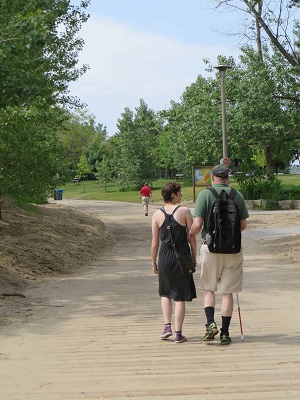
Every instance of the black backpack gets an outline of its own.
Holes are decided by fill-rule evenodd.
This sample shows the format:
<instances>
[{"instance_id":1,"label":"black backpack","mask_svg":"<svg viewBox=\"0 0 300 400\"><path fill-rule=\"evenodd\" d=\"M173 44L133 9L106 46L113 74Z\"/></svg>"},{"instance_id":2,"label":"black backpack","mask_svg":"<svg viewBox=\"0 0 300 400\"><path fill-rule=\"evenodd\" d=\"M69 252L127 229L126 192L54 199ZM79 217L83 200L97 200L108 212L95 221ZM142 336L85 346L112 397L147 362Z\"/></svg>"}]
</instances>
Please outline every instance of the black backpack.
<instances>
[{"instance_id":1,"label":"black backpack","mask_svg":"<svg viewBox=\"0 0 300 400\"><path fill-rule=\"evenodd\" d=\"M216 199L212 207L207 226L207 230L206 241L210 252L216 253L231 254L241 252L241 227L239 213L237 206L234 202L233 199L237 191L232 187L229 194L224 190L222 190L219 196L217 192L212 186L207 189L213 193Z\"/></svg>"}]
</instances>

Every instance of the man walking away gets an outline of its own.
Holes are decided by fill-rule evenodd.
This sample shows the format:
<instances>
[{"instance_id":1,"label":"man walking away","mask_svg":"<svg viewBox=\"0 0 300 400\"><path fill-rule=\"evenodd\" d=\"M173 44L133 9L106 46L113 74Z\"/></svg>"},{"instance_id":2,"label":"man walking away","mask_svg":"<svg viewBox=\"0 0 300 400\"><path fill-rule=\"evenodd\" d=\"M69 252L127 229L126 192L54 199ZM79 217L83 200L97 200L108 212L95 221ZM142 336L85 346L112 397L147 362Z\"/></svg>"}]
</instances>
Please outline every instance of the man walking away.
<instances>
[{"instance_id":1,"label":"man walking away","mask_svg":"<svg viewBox=\"0 0 300 400\"><path fill-rule=\"evenodd\" d=\"M147 182L145 182L143 187L141 188L140 193L140 197L142 200L142 204L144 208L145 212L145 216L148 216L148 210L150 199L152 195L152 192Z\"/></svg>"},{"instance_id":2,"label":"man walking away","mask_svg":"<svg viewBox=\"0 0 300 400\"><path fill-rule=\"evenodd\" d=\"M204 337L204 341L208 342L214 340L219 331L215 319L215 293L218 287L222 294L222 304L221 308L222 322L222 326L220 336L221 345L228 345L232 342L229 333L229 328L233 311L233 293L242 291L243 273L243 255L238 243L234 251L235 243L232 247L233 250L221 250L225 253L218 252L218 243L225 243L228 249L228 238L224 237L221 240L214 237L217 231L221 232L226 235L226 229L220 229L214 228L211 232L211 223L214 216L212 210L219 212L228 198L234 196L230 201L237 211L236 214L239 219L239 226L240 231L246 230L246 220L249 216L243 196L239 191L231 190L228 181L229 170L226 166L218 165L212 169L212 188L201 191L198 196L194 212L194 221L189 233L192 236L196 235L201 231L202 238L203 242L200 250L200 287L203 291L203 301L204 309L207 321ZM224 200L220 199L216 200L217 195L222 196ZM234 237L228 229L228 236ZM219 217L219 224L223 221ZM213 188L217 192L214 195ZM214 205L218 203L218 207ZM213 244L211 242L215 240Z\"/></svg>"}]
</instances>

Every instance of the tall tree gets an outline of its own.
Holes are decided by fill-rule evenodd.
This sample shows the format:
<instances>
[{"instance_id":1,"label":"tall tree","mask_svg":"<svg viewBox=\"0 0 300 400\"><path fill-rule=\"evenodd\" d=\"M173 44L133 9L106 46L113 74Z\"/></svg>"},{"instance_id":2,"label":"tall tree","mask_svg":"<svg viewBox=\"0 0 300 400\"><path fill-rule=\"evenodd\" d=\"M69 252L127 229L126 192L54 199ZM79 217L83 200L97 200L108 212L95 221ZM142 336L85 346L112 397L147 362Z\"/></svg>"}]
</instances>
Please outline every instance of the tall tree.
<instances>
[{"instance_id":1,"label":"tall tree","mask_svg":"<svg viewBox=\"0 0 300 400\"><path fill-rule=\"evenodd\" d=\"M162 131L162 122L159 116L141 99L140 104L135 110L135 114L130 110L127 107L118 122L118 134L117 134L120 152L120 168L119 172L122 178L122 185L127 186L131 184L139 187L143 180L148 180L154 176L156 169L155 150L157 146L159 133Z\"/></svg>"},{"instance_id":2,"label":"tall tree","mask_svg":"<svg viewBox=\"0 0 300 400\"><path fill-rule=\"evenodd\" d=\"M64 156L64 160L67 164L70 170L76 170L81 155L84 153L90 165L92 170L94 169L96 153L99 147L106 137L106 128L103 128L101 124L96 124L95 116L91 114L86 110L85 110L79 108L72 112L73 113L68 112L67 115L68 120L66 122L59 132L59 137L65 149Z\"/></svg>"},{"instance_id":3,"label":"tall tree","mask_svg":"<svg viewBox=\"0 0 300 400\"><path fill-rule=\"evenodd\" d=\"M239 13L244 13L245 17L252 16L252 22L245 19L245 23L243 31L238 31L236 34L243 35L248 44L249 39L255 41L257 45L257 51L262 55L262 45L265 39L275 49L277 49L290 65L296 67L300 67L299 38L299 23L296 12L298 11L299 1L281 0L214 0L217 10L225 9L234 10Z\"/></svg>"},{"instance_id":4,"label":"tall tree","mask_svg":"<svg viewBox=\"0 0 300 400\"><path fill-rule=\"evenodd\" d=\"M65 174L62 152L62 146L57 137L58 128L63 124L66 117L62 107L78 104L76 100L68 97L68 83L80 77L87 67L77 68L78 55L84 43L78 36L81 25L88 18L84 11L90 1L83 1L79 7L72 6L68 0L17 0L13 1L3 0L0 3L0 89L1 93L0 106L0 153L2 157L0 164L1 171L0 188L1 195L26 195L28 200L34 201L45 199L54 187L61 182Z\"/></svg>"},{"instance_id":5,"label":"tall tree","mask_svg":"<svg viewBox=\"0 0 300 400\"><path fill-rule=\"evenodd\" d=\"M273 173L276 164L280 162L286 164L291 160L300 125L299 112L294 102L278 95L279 87L284 78L277 66L276 59L266 53L263 61L259 54L250 48L245 48L241 57L241 62L228 75L228 97L230 101L228 115L228 128L235 135L235 158L246 159L247 153L238 143L247 143L248 153L248 160L262 150L264 151L267 173Z\"/></svg>"},{"instance_id":6,"label":"tall tree","mask_svg":"<svg viewBox=\"0 0 300 400\"><path fill-rule=\"evenodd\" d=\"M82 24L88 17L84 11L90 1L82 1L81 6L77 7L70 5L70 0L13 0L2 0L0 4L0 42L1 46L0 59L0 88L1 92L0 107L29 104L33 101L37 102L39 106L45 105L47 108L50 104L77 102L68 96L68 83L77 79L86 71L87 67L77 68L79 53L83 45L83 40L77 36Z\"/></svg>"}]
</instances>

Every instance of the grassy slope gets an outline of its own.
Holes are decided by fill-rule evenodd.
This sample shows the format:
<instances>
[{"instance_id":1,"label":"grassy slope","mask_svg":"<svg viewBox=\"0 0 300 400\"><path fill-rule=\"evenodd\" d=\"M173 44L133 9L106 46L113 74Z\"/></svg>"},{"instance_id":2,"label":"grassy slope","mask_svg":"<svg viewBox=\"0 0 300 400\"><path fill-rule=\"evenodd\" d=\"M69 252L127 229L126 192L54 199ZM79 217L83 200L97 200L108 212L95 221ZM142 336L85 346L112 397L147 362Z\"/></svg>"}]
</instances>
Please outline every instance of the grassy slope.
<instances>
[{"instance_id":1,"label":"grassy slope","mask_svg":"<svg viewBox=\"0 0 300 400\"><path fill-rule=\"evenodd\" d=\"M116 201L136 203L140 203L139 192L137 191L120 192L117 186L113 183L108 183L105 192L104 185L98 185L96 181L82 181L80 184L71 182L62 187L63 191L63 199L74 199L97 200ZM160 191L161 187L169 180L160 179L151 183L151 187L153 192L153 201L162 201ZM280 175L279 178L284 184L291 185L300 185L300 175ZM188 186L182 181L177 181L182 184L183 201L193 201L193 186ZM236 186L236 182L234 178L230 179L231 186ZM196 198L199 192L205 188L196 188L195 193Z\"/></svg>"}]
</instances>

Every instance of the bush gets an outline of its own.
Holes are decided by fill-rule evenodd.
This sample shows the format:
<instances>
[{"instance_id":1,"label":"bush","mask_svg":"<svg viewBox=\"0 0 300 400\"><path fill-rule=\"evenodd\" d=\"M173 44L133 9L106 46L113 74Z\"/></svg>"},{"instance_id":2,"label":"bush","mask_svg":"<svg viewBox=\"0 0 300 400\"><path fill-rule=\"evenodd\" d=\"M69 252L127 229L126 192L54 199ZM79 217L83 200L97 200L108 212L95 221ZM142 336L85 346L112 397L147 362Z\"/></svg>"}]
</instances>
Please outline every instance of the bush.
<instances>
[{"instance_id":1,"label":"bush","mask_svg":"<svg viewBox=\"0 0 300 400\"><path fill-rule=\"evenodd\" d=\"M279 208L279 204L278 200L271 199L267 199L265 202L264 207L262 207L266 210L278 210Z\"/></svg>"},{"instance_id":2,"label":"bush","mask_svg":"<svg viewBox=\"0 0 300 400\"><path fill-rule=\"evenodd\" d=\"M263 176L258 176L252 175L254 176L241 176L236 179L239 185L240 190L243 194L246 200L270 199L279 201L279 197L281 183L276 177L272 176L265 177Z\"/></svg>"},{"instance_id":3,"label":"bush","mask_svg":"<svg viewBox=\"0 0 300 400\"><path fill-rule=\"evenodd\" d=\"M279 190L279 195L278 193L279 199L277 200L300 200L300 186L290 185L281 185L280 189Z\"/></svg>"}]
</instances>

